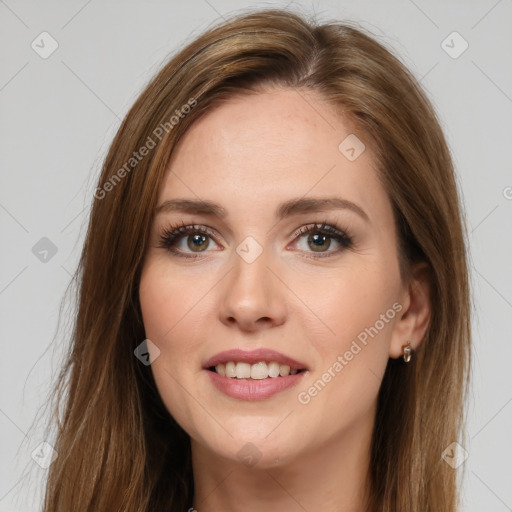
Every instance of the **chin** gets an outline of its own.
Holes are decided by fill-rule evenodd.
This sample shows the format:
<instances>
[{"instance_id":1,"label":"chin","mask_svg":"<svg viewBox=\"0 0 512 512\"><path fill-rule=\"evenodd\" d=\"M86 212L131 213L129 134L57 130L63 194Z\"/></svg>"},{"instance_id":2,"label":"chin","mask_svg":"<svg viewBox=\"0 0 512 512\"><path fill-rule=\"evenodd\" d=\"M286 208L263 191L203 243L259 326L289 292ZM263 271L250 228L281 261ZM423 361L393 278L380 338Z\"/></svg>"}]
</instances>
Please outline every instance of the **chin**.
<instances>
[{"instance_id":1,"label":"chin","mask_svg":"<svg viewBox=\"0 0 512 512\"><path fill-rule=\"evenodd\" d=\"M285 439L276 433L270 434L258 432L253 432L252 434L246 433L245 435L233 434L233 439L225 446L213 446L210 448L220 456L231 461L249 468L260 469L267 469L279 466L290 464L298 457L298 451L297 441L289 438Z\"/></svg>"}]
</instances>

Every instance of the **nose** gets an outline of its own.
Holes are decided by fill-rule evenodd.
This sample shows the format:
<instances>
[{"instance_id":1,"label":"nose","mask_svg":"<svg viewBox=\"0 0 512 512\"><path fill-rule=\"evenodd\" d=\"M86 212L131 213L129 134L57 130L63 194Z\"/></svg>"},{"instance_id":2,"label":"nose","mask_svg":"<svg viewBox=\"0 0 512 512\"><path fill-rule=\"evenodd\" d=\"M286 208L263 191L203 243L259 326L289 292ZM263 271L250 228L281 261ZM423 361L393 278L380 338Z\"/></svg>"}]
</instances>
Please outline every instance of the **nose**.
<instances>
[{"instance_id":1,"label":"nose","mask_svg":"<svg viewBox=\"0 0 512 512\"><path fill-rule=\"evenodd\" d=\"M234 257L234 267L228 274L224 281L220 311L221 321L230 328L236 326L241 330L252 332L280 325L285 322L286 314L285 288L281 280L276 277L276 271L269 266L270 258L266 256L269 251L264 251L256 260L249 263L237 254Z\"/></svg>"}]
</instances>

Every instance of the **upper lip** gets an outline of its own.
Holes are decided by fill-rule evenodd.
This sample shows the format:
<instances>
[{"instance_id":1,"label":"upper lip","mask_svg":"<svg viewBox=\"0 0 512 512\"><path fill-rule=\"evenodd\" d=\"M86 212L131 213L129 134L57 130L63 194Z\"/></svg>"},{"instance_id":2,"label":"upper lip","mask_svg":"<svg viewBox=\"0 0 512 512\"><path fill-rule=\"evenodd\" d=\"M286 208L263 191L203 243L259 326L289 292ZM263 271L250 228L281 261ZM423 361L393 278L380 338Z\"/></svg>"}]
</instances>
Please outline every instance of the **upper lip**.
<instances>
[{"instance_id":1,"label":"upper lip","mask_svg":"<svg viewBox=\"0 0 512 512\"><path fill-rule=\"evenodd\" d=\"M290 369L303 370L308 370L305 364L272 349L262 348L252 350L231 349L221 352L215 355L206 361L203 367L206 369L216 366L221 363L224 364L231 361L236 362L243 362L251 364L255 364L261 362L276 362L282 365L288 365Z\"/></svg>"}]
</instances>

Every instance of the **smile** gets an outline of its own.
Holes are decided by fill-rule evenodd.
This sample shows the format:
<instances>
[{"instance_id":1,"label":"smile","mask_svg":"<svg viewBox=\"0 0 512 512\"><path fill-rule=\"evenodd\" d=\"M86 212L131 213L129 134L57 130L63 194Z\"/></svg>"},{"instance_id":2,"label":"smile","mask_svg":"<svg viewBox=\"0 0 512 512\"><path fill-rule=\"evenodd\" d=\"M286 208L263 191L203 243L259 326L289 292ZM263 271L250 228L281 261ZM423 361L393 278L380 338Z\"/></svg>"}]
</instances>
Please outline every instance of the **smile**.
<instances>
[{"instance_id":1,"label":"smile","mask_svg":"<svg viewBox=\"0 0 512 512\"><path fill-rule=\"evenodd\" d=\"M270 362L261 361L255 364L251 364L244 362L235 362L231 361L225 364L219 364L214 367L210 367L210 370L215 371L218 375L236 379L247 379L260 380L268 378L286 377L289 375L294 375L301 371L300 369L291 369L289 365L280 364L274 361Z\"/></svg>"},{"instance_id":2,"label":"smile","mask_svg":"<svg viewBox=\"0 0 512 512\"><path fill-rule=\"evenodd\" d=\"M297 384L309 370L305 364L289 356L269 348L260 348L253 350L242 350L237 348L224 351L217 354L204 362L203 367L215 388L231 398L247 401L261 400L269 398Z\"/></svg>"}]
</instances>

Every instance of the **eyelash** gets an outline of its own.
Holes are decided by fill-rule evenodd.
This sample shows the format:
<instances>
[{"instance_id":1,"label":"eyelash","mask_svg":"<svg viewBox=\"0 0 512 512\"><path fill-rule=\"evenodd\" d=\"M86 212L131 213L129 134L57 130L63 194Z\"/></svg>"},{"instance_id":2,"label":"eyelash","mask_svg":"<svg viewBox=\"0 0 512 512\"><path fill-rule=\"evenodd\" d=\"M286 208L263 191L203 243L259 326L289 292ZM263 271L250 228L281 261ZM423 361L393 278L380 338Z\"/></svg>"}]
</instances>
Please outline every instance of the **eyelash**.
<instances>
[{"instance_id":1,"label":"eyelash","mask_svg":"<svg viewBox=\"0 0 512 512\"><path fill-rule=\"evenodd\" d=\"M162 230L159 241L158 247L166 250L180 257L191 259L196 259L201 256L201 252L194 255L182 252L175 247L176 243L186 235L195 234L202 234L214 239L215 236L213 231L203 226L189 225L182 224L172 225ZM353 246L353 242L352 238L347 231L343 231L332 225L326 222L322 222L302 227L293 233L294 239L299 238L311 233L326 235L340 244L341 248L336 250L323 253L317 253L313 256L305 256L306 258L317 259L329 257Z\"/></svg>"}]
</instances>

